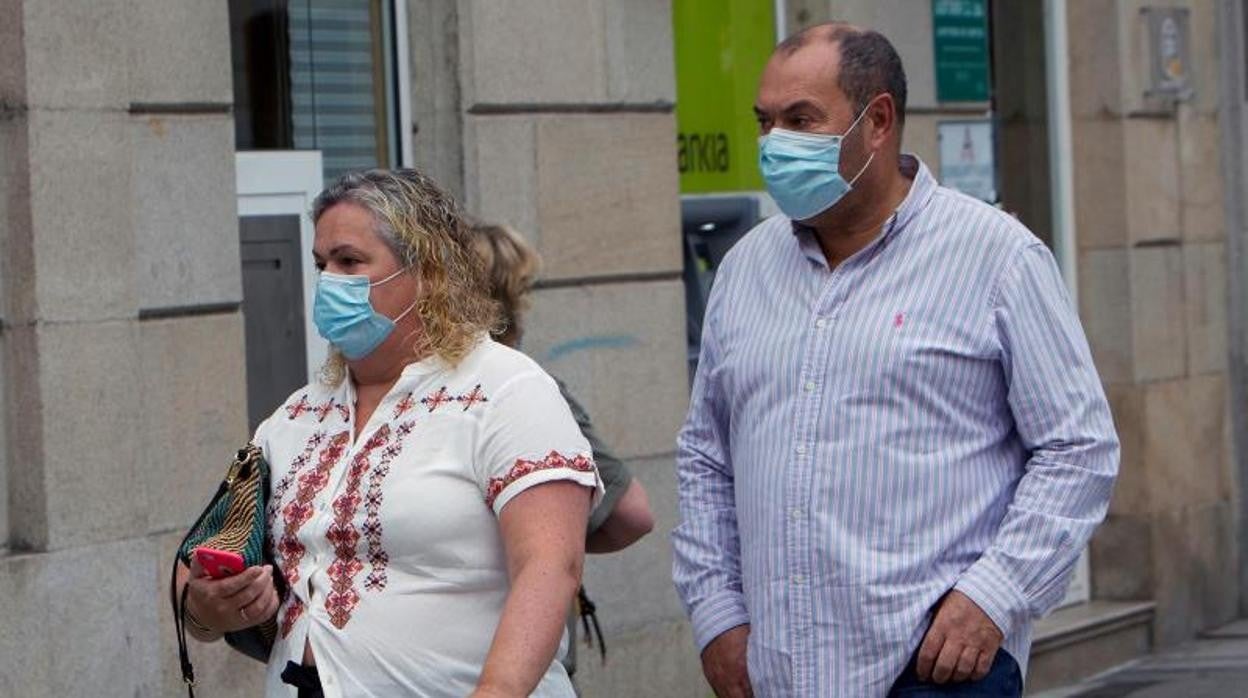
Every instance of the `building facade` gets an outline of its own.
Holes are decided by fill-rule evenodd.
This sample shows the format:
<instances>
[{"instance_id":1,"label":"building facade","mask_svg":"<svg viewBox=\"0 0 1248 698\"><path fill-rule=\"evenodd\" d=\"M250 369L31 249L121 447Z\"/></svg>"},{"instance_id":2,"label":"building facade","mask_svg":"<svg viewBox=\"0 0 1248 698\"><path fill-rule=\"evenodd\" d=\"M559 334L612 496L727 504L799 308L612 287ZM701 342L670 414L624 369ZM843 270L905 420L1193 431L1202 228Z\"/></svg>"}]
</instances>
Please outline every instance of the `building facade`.
<instances>
[{"instance_id":1,"label":"building facade","mask_svg":"<svg viewBox=\"0 0 1248 698\"><path fill-rule=\"evenodd\" d=\"M687 405L697 265L701 260L688 231L703 226L704 204L743 199L765 214L770 205L750 175L752 138L734 121L697 120L713 107L750 119L751 79L774 39L832 17L874 26L896 43L911 81L904 143L946 181L977 192L1015 213L1053 247L1079 307L1123 442L1122 473L1108 519L1092 542L1066 605L1040 627L1032 665L1032 688L1055 685L1194 635L1248 611L1248 538L1243 507L1248 468L1246 155L1248 3L1241 0L981 0L726 0L701 9L697 0L232 0L226 4L184 0L0 1L0 422L0 695L173 695L181 691L166 590L173 548L257 418L313 371L325 349L299 311L309 303L306 203L326 179L353 167L415 165L428 171L482 218L507 221L530 237L545 259L523 348L569 384L648 490L659 524L655 533L624 553L589 559L585 581L607 633L608 664L583 651L577 681L588 696L705 696L696 649L670 581L669 532L676 522L674 437ZM222 647L192 646L203 695L256 695L260 667ZM725 56L738 56L727 106L698 106L722 93L696 90L701 18L723 29ZM973 66L955 66L959 40L981 44Z\"/></svg>"}]
</instances>

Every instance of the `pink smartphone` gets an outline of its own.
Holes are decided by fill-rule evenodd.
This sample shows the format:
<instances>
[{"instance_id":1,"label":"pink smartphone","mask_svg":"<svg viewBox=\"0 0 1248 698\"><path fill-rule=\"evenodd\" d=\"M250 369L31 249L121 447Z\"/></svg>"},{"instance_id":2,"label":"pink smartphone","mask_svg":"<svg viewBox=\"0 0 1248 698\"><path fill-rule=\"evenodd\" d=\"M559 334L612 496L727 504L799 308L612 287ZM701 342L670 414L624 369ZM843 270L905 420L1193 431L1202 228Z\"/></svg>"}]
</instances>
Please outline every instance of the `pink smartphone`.
<instances>
[{"instance_id":1,"label":"pink smartphone","mask_svg":"<svg viewBox=\"0 0 1248 698\"><path fill-rule=\"evenodd\" d=\"M204 547L195 548L193 553L200 565L212 579L218 579L242 572L245 566L242 556L236 553Z\"/></svg>"}]
</instances>

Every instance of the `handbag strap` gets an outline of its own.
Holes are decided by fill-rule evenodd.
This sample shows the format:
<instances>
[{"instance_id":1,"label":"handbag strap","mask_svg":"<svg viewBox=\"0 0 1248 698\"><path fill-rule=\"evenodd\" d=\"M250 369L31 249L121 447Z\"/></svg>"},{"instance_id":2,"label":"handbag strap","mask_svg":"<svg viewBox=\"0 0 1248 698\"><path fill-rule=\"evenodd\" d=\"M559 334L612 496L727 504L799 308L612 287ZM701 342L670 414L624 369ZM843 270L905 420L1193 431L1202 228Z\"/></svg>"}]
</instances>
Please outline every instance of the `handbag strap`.
<instances>
[{"instance_id":1,"label":"handbag strap","mask_svg":"<svg viewBox=\"0 0 1248 698\"><path fill-rule=\"evenodd\" d=\"M227 482L222 482L214 496L192 525L175 552L170 581L170 596L178 648L181 676L187 687L189 698L194 698L195 680L193 666L190 660L186 635L186 600L189 584L184 585L180 595L177 588L177 571L180 560L180 551L189 538L228 490Z\"/></svg>"},{"instance_id":2,"label":"handbag strap","mask_svg":"<svg viewBox=\"0 0 1248 698\"><path fill-rule=\"evenodd\" d=\"M577 597L579 612L584 629L585 639L587 645L592 648L594 644L594 636L596 633L601 661L605 666L606 658L606 646L601 627L596 614L596 605L591 601L583 585L578 588ZM591 620L593 632L591 634Z\"/></svg>"},{"instance_id":3,"label":"handbag strap","mask_svg":"<svg viewBox=\"0 0 1248 698\"><path fill-rule=\"evenodd\" d=\"M194 688L195 684L194 669L189 657L186 635L186 599L189 583L183 587L178 610L174 615L182 679L187 686L188 698L194 698Z\"/></svg>"}]
</instances>

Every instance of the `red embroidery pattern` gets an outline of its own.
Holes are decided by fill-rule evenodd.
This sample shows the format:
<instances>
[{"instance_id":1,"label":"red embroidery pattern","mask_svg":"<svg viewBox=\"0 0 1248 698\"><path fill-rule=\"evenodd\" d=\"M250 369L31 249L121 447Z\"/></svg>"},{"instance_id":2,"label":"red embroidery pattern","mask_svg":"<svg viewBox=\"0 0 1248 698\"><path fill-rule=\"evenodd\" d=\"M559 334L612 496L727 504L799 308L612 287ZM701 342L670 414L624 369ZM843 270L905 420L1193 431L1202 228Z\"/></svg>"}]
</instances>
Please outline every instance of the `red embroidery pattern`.
<instances>
[{"instance_id":1,"label":"red embroidery pattern","mask_svg":"<svg viewBox=\"0 0 1248 698\"><path fill-rule=\"evenodd\" d=\"M292 460L290 468L283 476L274 487L266 515L268 528L272 530L278 507L301 470L310 462L315 449L325 442L327 434L323 431L318 431L311 436L304 449L296 458Z\"/></svg>"},{"instance_id":2,"label":"red embroidery pattern","mask_svg":"<svg viewBox=\"0 0 1248 698\"><path fill-rule=\"evenodd\" d=\"M295 623L303 613L304 609L304 605L300 599L293 594L290 594L287 606L283 609L282 618L280 625L280 633L282 638L286 638L290 633Z\"/></svg>"},{"instance_id":3,"label":"red embroidery pattern","mask_svg":"<svg viewBox=\"0 0 1248 698\"><path fill-rule=\"evenodd\" d=\"M297 480L298 486L295 497L282 508L284 530L275 547L279 560L279 566L286 577L288 584L293 587L299 578L299 566L306 549L298 539L299 529L312 517L312 502L317 494L326 486L329 474L341 456L349 438L349 432L343 431L331 438L327 446L320 454L316 468L295 477L295 472L309 463L316 444L326 441L323 432L313 436L308 446L292 466L291 476ZM283 638L287 636L303 609L303 605L296 598L285 610L280 626ZM284 492L292 484L279 482Z\"/></svg>"},{"instance_id":4,"label":"red embroidery pattern","mask_svg":"<svg viewBox=\"0 0 1248 698\"><path fill-rule=\"evenodd\" d=\"M413 398L414 393L410 391L396 404L393 419L397 419L410 410L418 403Z\"/></svg>"},{"instance_id":5,"label":"red embroidery pattern","mask_svg":"<svg viewBox=\"0 0 1248 698\"><path fill-rule=\"evenodd\" d=\"M309 412L312 408L307 399L307 395L305 394L300 396L299 400L294 404L285 406L290 421L296 419L303 414Z\"/></svg>"},{"instance_id":6,"label":"red embroidery pattern","mask_svg":"<svg viewBox=\"0 0 1248 698\"><path fill-rule=\"evenodd\" d=\"M432 413L437 409L446 404L455 400L450 394L444 385L434 393L421 399L420 402L428 408L428 412Z\"/></svg>"},{"instance_id":7,"label":"red embroidery pattern","mask_svg":"<svg viewBox=\"0 0 1248 698\"><path fill-rule=\"evenodd\" d=\"M492 478L487 486L486 504L492 508L495 500L506 488L517 480L531 473L551 469L568 469L580 472L594 472L594 462L583 454L570 458L564 456L555 451L551 451L545 458L535 461L518 459L505 476Z\"/></svg>"},{"instance_id":8,"label":"red embroidery pattern","mask_svg":"<svg viewBox=\"0 0 1248 698\"><path fill-rule=\"evenodd\" d=\"M317 415L318 421L323 423L330 412L334 410L335 404L335 399L332 396L327 402L313 408L313 412Z\"/></svg>"},{"instance_id":9,"label":"red embroidery pattern","mask_svg":"<svg viewBox=\"0 0 1248 698\"><path fill-rule=\"evenodd\" d=\"M325 402L318 405L314 405L308 401L307 394L301 395L296 403L285 406L289 419L293 421L304 414L313 413L322 424L331 413L336 412L341 418L344 423L350 420L350 413L347 405L336 401L332 396Z\"/></svg>"},{"instance_id":10,"label":"red embroidery pattern","mask_svg":"<svg viewBox=\"0 0 1248 698\"><path fill-rule=\"evenodd\" d=\"M380 508L385 496L381 487L390 470L390 464L402 451L404 440L414 429L415 421L408 421L395 429L396 440L382 451L379 461L370 474L368 490L365 495L364 505L366 514L362 529L368 547L369 561L371 569L364 582L364 588L371 591L381 591L386 587L388 580L386 569L389 561L388 555L382 547L382 538L383 528L380 516Z\"/></svg>"},{"instance_id":11,"label":"red embroidery pattern","mask_svg":"<svg viewBox=\"0 0 1248 698\"><path fill-rule=\"evenodd\" d=\"M327 570L332 590L327 594L325 604L331 621L339 630L346 625L360 599L358 592L352 586L353 580L363 568L363 564L355 554L360 534L351 523L362 499L359 489L364 476L369 469L369 460L373 452L389 443L391 433L388 425L383 424L369 439L361 450L352 460L343 492L333 502L334 520L326 532L326 538L335 549L335 559Z\"/></svg>"},{"instance_id":12,"label":"red embroidery pattern","mask_svg":"<svg viewBox=\"0 0 1248 698\"><path fill-rule=\"evenodd\" d=\"M481 385L477 384L471 392L455 397L456 401L463 405L465 412L475 404L488 402L488 400L481 390Z\"/></svg>"},{"instance_id":13,"label":"red embroidery pattern","mask_svg":"<svg viewBox=\"0 0 1248 698\"><path fill-rule=\"evenodd\" d=\"M306 549L298 539L298 531L313 515L313 501L318 493L327 485L330 472L341 457L349 439L349 433L344 431L334 436L326 448L321 452L316 468L297 476L298 485L295 497L282 508L284 530L275 547L281 561L281 567L289 583L292 587L299 579L299 565Z\"/></svg>"}]
</instances>

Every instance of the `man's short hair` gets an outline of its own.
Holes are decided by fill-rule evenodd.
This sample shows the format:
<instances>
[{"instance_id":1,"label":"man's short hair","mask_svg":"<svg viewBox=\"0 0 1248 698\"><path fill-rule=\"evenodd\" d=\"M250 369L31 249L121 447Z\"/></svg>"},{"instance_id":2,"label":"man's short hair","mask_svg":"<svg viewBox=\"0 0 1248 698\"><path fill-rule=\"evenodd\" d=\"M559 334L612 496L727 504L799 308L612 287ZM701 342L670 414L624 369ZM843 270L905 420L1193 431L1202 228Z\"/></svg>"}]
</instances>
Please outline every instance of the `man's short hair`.
<instances>
[{"instance_id":1,"label":"man's short hair","mask_svg":"<svg viewBox=\"0 0 1248 698\"><path fill-rule=\"evenodd\" d=\"M810 27L787 38L777 46L776 52L791 55L814 40L822 40L839 45L839 65L838 86L854 105L856 114L864 110L872 98L882 93L890 94L896 106L898 124L904 124L907 98L907 86L905 73L900 57L889 40L877 31L861 28L842 22L833 22Z\"/></svg>"}]
</instances>

